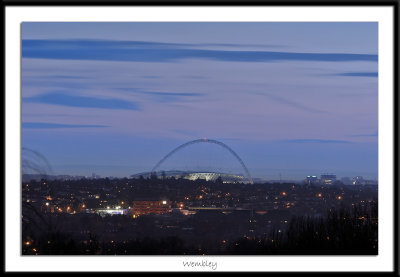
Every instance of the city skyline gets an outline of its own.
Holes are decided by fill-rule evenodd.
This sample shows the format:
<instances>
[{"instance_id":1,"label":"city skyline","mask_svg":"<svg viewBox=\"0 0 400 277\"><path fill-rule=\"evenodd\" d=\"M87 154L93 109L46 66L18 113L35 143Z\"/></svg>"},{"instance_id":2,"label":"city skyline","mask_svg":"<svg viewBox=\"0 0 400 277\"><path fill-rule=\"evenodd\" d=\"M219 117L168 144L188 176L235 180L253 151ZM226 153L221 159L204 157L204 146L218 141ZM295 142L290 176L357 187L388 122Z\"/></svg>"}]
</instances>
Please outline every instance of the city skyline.
<instances>
[{"instance_id":1,"label":"city skyline","mask_svg":"<svg viewBox=\"0 0 400 277\"><path fill-rule=\"evenodd\" d=\"M331 173L344 177L363 176L368 179L376 179L378 174L377 51L377 23L112 23L36 23L24 22L22 26L22 146L38 151L48 159L56 174L90 175L94 172L103 176L122 177L149 170L165 155L174 148L188 141L201 138L215 139L229 145L243 160L254 178L279 179L280 174L289 179L303 179L308 175ZM205 154L202 147L185 152L171 167L183 167L194 156L207 161L214 157L211 148ZM218 157L220 165L234 168L239 165L224 157Z\"/></svg>"}]
</instances>

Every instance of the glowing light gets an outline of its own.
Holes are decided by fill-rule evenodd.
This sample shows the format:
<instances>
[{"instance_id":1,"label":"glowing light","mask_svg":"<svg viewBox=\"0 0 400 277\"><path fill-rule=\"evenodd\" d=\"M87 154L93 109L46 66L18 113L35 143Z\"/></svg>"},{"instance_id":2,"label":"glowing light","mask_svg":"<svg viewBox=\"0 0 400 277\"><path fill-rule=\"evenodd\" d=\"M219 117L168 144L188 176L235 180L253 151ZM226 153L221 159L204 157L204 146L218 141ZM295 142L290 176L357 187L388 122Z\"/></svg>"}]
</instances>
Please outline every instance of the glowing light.
<instances>
[{"instance_id":1,"label":"glowing light","mask_svg":"<svg viewBox=\"0 0 400 277\"><path fill-rule=\"evenodd\" d=\"M164 205L167 204L167 201L163 200L165 201L162 201L163 206Z\"/></svg>"},{"instance_id":2,"label":"glowing light","mask_svg":"<svg viewBox=\"0 0 400 277\"><path fill-rule=\"evenodd\" d=\"M280 193L284 196L286 196L288 194L285 192Z\"/></svg>"},{"instance_id":3,"label":"glowing light","mask_svg":"<svg viewBox=\"0 0 400 277\"><path fill-rule=\"evenodd\" d=\"M322 193L318 193L317 196L318 197L322 197Z\"/></svg>"},{"instance_id":4,"label":"glowing light","mask_svg":"<svg viewBox=\"0 0 400 277\"><path fill-rule=\"evenodd\" d=\"M337 196L337 199L340 200L342 199L342 196L338 195L340 196Z\"/></svg>"},{"instance_id":5,"label":"glowing light","mask_svg":"<svg viewBox=\"0 0 400 277\"><path fill-rule=\"evenodd\" d=\"M45 202L47 203L44 205L49 206L49 202Z\"/></svg>"},{"instance_id":6,"label":"glowing light","mask_svg":"<svg viewBox=\"0 0 400 277\"><path fill-rule=\"evenodd\" d=\"M30 245L30 242L28 241L24 243L26 244L24 245Z\"/></svg>"}]
</instances>

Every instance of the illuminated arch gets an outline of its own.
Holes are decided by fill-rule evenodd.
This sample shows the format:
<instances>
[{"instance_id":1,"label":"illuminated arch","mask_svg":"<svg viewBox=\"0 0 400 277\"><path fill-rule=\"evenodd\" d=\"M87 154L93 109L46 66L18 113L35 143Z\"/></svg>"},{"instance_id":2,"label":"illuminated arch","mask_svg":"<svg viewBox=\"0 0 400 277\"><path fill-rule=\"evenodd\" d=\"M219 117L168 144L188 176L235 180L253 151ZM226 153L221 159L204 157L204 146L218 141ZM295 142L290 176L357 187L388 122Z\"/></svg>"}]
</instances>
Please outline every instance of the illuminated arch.
<instances>
[{"instance_id":1,"label":"illuminated arch","mask_svg":"<svg viewBox=\"0 0 400 277\"><path fill-rule=\"evenodd\" d=\"M153 167L152 172L155 172L158 167L167 159L175 153L183 148L184 148L193 144L202 143L210 143L218 145L229 151L234 157L238 160L246 174L249 181L252 185L254 183L249 171L246 166L242 160L230 147L223 143L219 141L211 139L207 139L205 138L203 139L197 139L183 144L174 149L170 152L164 157Z\"/></svg>"}]
</instances>

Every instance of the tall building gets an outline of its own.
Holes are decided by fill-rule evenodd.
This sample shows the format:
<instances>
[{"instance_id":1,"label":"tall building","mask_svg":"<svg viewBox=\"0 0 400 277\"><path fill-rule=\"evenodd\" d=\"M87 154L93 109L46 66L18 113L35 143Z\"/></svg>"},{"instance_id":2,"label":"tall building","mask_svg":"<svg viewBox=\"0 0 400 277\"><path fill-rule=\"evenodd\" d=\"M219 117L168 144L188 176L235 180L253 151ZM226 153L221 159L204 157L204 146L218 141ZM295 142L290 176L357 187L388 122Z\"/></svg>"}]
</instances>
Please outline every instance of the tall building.
<instances>
[{"instance_id":1,"label":"tall building","mask_svg":"<svg viewBox=\"0 0 400 277\"><path fill-rule=\"evenodd\" d=\"M305 182L306 184L311 185L318 184L318 180L317 176L314 175L310 175L306 177Z\"/></svg>"},{"instance_id":2,"label":"tall building","mask_svg":"<svg viewBox=\"0 0 400 277\"><path fill-rule=\"evenodd\" d=\"M332 174L322 174L320 180L322 185L323 184L328 185L332 185L336 180L336 175Z\"/></svg>"}]
</instances>

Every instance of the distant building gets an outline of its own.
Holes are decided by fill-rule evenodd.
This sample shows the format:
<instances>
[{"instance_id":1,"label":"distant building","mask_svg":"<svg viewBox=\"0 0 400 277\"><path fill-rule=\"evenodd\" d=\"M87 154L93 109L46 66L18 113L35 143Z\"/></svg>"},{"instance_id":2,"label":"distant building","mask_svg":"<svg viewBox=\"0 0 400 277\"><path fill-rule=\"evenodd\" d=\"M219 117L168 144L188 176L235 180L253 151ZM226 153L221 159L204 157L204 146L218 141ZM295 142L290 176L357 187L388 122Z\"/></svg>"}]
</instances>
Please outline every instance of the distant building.
<instances>
[{"instance_id":1,"label":"distant building","mask_svg":"<svg viewBox=\"0 0 400 277\"><path fill-rule=\"evenodd\" d=\"M309 176L307 176L305 180L305 183L309 185L311 185L318 184L318 180L317 176L311 175Z\"/></svg>"},{"instance_id":2,"label":"distant building","mask_svg":"<svg viewBox=\"0 0 400 277\"><path fill-rule=\"evenodd\" d=\"M92 173L92 177L90 178L94 179L98 179L102 176L95 174L97 173Z\"/></svg>"},{"instance_id":3,"label":"distant building","mask_svg":"<svg viewBox=\"0 0 400 277\"><path fill-rule=\"evenodd\" d=\"M362 176L357 176L353 178L353 185L365 185L365 182Z\"/></svg>"},{"instance_id":4,"label":"distant building","mask_svg":"<svg viewBox=\"0 0 400 277\"><path fill-rule=\"evenodd\" d=\"M336 175L332 174L322 174L320 178L321 184L330 185L332 185L336 180Z\"/></svg>"},{"instance_id":5,"label":"distant building","mask_svg":"<svg viewBox=\"0 0 400 277\"><path fill-rule=\"evenodd\" d=\"M133 201L133 205L132 212L134 216L149 214L161 214L168 213L172 211L170 202L165 200L157 201L150 201L146 200L144 201Z\"/></svg>"}]
</instances>

